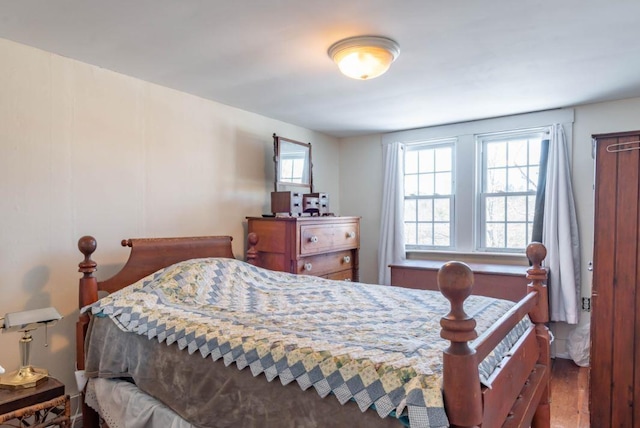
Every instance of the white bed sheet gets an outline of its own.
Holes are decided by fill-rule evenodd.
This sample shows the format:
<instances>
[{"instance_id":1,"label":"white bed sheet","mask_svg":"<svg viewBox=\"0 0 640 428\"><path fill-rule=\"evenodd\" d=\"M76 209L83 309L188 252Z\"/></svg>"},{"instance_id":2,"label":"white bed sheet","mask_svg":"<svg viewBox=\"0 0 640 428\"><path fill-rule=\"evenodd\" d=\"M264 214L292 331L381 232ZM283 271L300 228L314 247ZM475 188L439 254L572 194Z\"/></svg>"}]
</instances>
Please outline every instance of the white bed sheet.
<instances>
[{"instance_id":1,"label":"white bed sheet","mask_svg":"<svg viewBox=\"0 0 640 428\"><path fill-rule=\"evenodd\" d=\"M175 428L195 428L195 426L187 422L158 400L141 391L134 385L126 381L113 379L93 378L88 381L85 400L86 404L98 412L110 428L147 428L152 427Z\"/></svg>"}]
</instances>

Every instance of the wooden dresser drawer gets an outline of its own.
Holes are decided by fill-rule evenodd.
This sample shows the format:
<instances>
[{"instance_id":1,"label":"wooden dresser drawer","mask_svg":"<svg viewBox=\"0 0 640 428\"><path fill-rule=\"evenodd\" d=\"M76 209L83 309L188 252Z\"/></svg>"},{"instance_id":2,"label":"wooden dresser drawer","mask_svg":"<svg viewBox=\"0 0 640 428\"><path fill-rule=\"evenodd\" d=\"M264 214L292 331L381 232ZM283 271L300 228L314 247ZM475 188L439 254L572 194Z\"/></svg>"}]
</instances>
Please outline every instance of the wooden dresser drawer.
<instances>
[{"instance_id":1,"label":"wooden dresser drawer","mask_svg":"<svg viewBox=\"0 0 640 428\"><path fill-rule=\"evenodd\" d=\"M359 237L359 223L345 223L347 224L336 225L334 233L334 249L345 249L358 248L360 240Z\"/></svg>"},{"instance_id":2,"label":"wooden dresser drawer","mask_svg":"<svg viewBox=\"0 0 640 428\"><path fill-rule=\"evenodd\" d=\"M353 270L346 270L344 271L336 272L326 275L327 280L328 279L334 280L349 281L353 281Z\"/></svg>"},{"instance_id":3,"label":"wooden dresser drawer","mask_svg":"<svg viewBox=\"0 0 640 428\"><path fill-rule=\"evenodd\" d=\"M357 248L359 244L359 232L358 223L347 223L345 224L307 225L300 225L300 254L302 255L323 253L329 251Z\"/></svg>"},{"instance_id":4,"label":"wooden dresser drawer","mask_svg":"<svg viewBox=\"0 0 640 428\"><path fill-rule=\"evenodd\" d=\"M354 258L353 251L342 251L305 257L301 258L297 264L297 272L295 273L308 275L323 276L337 271L341 271L349 269L353 270Z\"/></svg>"},{"instance_id":5,"label":"wooden dresser drawer","mask_svg":"<svg viewBox=\"0 0 640 428\"><path fill-rule=\"evenodd\" d=\"M332 225L302 225L300 228L300 255L306 255L322 253L333 250L333 229Z\"/></svg>"}]
</instances>

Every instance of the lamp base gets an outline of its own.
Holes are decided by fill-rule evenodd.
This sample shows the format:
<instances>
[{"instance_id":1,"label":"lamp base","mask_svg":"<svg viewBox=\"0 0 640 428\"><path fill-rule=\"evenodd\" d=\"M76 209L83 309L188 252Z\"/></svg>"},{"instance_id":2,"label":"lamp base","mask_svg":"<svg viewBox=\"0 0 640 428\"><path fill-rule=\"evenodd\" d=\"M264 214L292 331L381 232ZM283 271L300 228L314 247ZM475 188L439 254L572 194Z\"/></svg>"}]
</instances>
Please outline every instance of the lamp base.
<instances>
[{"instance_id":1,"label":"lamp base","mask_svg":"<svg viewBox=\"0 0 640 428\"><path fill-rule=\"evenodd\" d=\"M21 370L14 371L0 377L0 389L15 389L35 387L45 381L48 377L48 373L47 369L35 368L31 366L21 367Z\"/></svg>"}]
</instances>

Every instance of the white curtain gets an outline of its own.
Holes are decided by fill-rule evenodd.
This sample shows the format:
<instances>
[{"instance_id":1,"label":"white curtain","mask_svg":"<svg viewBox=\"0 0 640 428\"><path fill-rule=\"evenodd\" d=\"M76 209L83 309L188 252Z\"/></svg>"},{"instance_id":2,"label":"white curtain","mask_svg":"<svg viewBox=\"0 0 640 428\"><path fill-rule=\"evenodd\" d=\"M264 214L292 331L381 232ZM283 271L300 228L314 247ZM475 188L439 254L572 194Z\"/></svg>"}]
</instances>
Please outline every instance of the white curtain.
<instances>
[{"instance_id":1,"label":"white curtain","mask_svg":"<svg viewBox=\"0 0 640 428\"><path fill-rule=\"evenodd\" d=\"M576 325L579 321L579 310L578 306L580 291L580 247L575 207L572 189L567 144L563 126L555 123L550 129L549 150L546 181L542 241L548 251L545 264L549 269L549 283L550 317L552 321L562 321Z\"/></svg>"},{"instance_id":2,"label":"white curtain","mask_svg":"<svg viewBox=\"0 0 640 428\"><path fill-rule=\"evenodd\" d=\"M405 259L403 207L404 200L403 181L404 176L403 165L403 153L404 147L401 143L395 142L383 146L383 154L384 176L382 202L380 235L378 249L378 259L379 267L378 280L379 284L391 285L389 264Z\"/></svg>"}]
</instances>

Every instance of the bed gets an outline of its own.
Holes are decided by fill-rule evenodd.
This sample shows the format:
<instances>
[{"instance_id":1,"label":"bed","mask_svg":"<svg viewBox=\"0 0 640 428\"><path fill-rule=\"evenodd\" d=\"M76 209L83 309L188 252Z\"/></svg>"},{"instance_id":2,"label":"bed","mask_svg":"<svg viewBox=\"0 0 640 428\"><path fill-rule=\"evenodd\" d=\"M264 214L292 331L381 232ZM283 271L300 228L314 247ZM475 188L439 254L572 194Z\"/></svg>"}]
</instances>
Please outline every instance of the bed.
<instances>
[{"instance_id":1,"label":"bed","mask_svg":"<svg viewBox=\"0 0 640 428\"><path fill-rule=\"evenodd\" d=\"M145 418L141 426L278 426L322 426L413 427L461 426L550 427L549 390L550 369L546 272L540 265L547 252L540 243L531 243L526 251L532 265L525 274L530 281L527 297L516 303L471 296L473 275L464 263L448 262L437 275L441 293L338 281L268 271L254 266L256 237L250 237L246 262L235 260L231 248L231 237L156 238L123 240L122 245L131 248L129 259L119 273L101 282L94 275L98 265L91 258L97 247L96 239L85 235L77 244L85 259L80 264L79 302L81 310L76 331L78 369L85 370L90 381L83 394L83 427L92 428L119 412L119 418ZM347 315L348 307L355 307L357 323Z\"/></svg>"}]
</instances>

